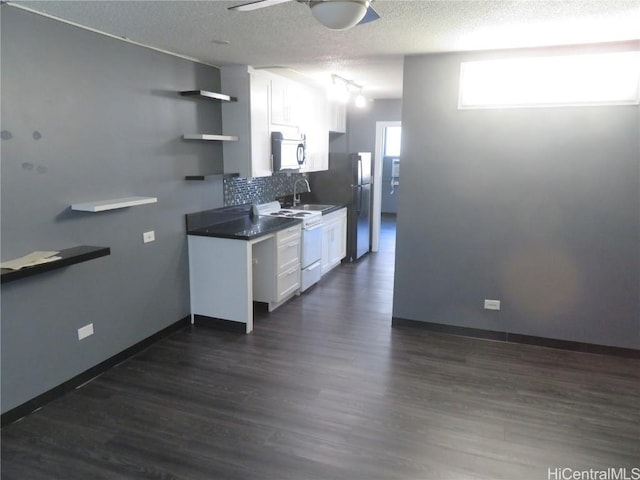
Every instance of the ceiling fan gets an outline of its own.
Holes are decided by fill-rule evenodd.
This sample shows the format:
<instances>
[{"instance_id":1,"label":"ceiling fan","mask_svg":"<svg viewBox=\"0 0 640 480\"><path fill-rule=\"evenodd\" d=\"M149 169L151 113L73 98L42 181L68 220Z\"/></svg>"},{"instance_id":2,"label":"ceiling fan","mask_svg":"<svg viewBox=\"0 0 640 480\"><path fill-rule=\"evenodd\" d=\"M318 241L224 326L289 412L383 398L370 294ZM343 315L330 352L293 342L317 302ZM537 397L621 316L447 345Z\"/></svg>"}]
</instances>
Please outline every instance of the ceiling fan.
<instances>
[{"instance_id":1,"label":"ceiling fan","mask_svg":"<svg viewBox=\"0 0 640 480\"><path fill-rule=\"evenodd\" d=\"M301 3L305 3L310 7L311 12L315 19L328 28L336 30L346 30L354 26L374 21L381 18L370 5L373 0L295 0ZM228 8L230 10L245 11L249 11L287 2L293 0L254 0L249 2L233 6Z\"/></svg>"}]
</instances>

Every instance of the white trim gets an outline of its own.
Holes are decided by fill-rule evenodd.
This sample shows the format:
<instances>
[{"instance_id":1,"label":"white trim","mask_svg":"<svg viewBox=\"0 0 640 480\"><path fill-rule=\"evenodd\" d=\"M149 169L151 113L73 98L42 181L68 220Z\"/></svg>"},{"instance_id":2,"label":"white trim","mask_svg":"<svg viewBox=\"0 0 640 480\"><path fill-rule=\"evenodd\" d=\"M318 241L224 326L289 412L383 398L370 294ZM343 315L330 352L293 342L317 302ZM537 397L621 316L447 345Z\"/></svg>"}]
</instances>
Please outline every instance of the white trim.
<instances>
[{"instance_id":1,"label":"white trim","mask_svg":"<svg viewBox=\"0 0 640 480\"><path fill-rule=\"evenodd\" d=\"M4 5L13 7L70 25L118 40L169 55L198 63L220 69L219 65L212 64L189 56L183 55L156 47L141 43L122 36L115 35L65 19L19 4L8 1Z\"/></svg>"},{"instance_id":2,"label":"white trim","mask_svg":"<svg viewBox=\"0 0 640 480\"><path fill-rule=\"evenodd\" d=\"M387 127L401 126L401 121L376 121L376 127L375 150L374 165L373 198L372 221L372 231L371 250L376 253L379 249L380 225L381 215L381 199L382 177L382 159L384 155L384 132Z\"/></svg>"}]
</instances>

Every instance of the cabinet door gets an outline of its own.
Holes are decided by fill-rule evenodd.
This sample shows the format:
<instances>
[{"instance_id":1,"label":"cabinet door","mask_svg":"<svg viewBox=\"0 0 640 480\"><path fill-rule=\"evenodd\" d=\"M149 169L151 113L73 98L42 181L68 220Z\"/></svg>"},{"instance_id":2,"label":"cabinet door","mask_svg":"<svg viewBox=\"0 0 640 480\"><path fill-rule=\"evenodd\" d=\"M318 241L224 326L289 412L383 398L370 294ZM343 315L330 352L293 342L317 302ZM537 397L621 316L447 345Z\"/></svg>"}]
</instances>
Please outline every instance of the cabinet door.
<instances>
[{"instance_id":1,"label":"cabinet door","mask_svg":"<svg viewBox=\"0 0 640 480\"><path fill-rule=\"evenodd\" d=\"M285 79L275 78L271 80L270 102L271 104L271 116L270 120L272 124L279 125L286 125L285 116L285 106L286 86L284 80Z\"/></svg>"},{"instance_id":2,"label":"cabinet door","mask_svg":"<svg viewBox=\"0 0 640 480\"><path fill-rule=\"evenodd\" d=\"M347 230L347 212L346 208L339 211L339 218L336 223L337 258L339 263L346 256Z\"/></svg>"},{"instance_id":3,"label":"cabinet door","mask_svg":"<svg viewBox=\"0 0 640 480\"><path fill-rule=\"evenodd\" d=\"M300 265L301 243L301 226L297 225L278 232L277 237L277 268L278 274L276 280L276 296L273 301L278 303L300 288Z\"/></svg>"},{"instance_id":4,"label":"cabinet door","mask_svg":"<svg viewBox=\"0 0 640 480\"><path fill-rule=\"evenodd\" d=\"M331 237L329 251L329 265L331 269L338 264L341 260L340 253L341 244L340 237L340 220L335 220L337 221L332 222L331 233Z\"/></svg>"},{"instance_id":5,"label":"cabinet door","mask_svg":"<svg viewBox=\"0 0 640 480\"><path fill-rule=\"evenodd\" d=\"M269 101L270 83L268 79L259 74L253 73L250 77L250 92L251 152L251 169L253 177L271 176L272 172L270 132L269 125Z\"/></svg>"},{"instance_id":6,"label":"cabinet door","mask_svg":"<svg viewBox=\"0 0 640 480\"><path fill-rule=\"evenodd\" d=\"M341 133L346 133L346 104L335 101L329 101L328 106L329 130L334 132Z\"/></svg>"},{"instance_id":7,"label":"cabinet door","mask_svg":"<svg viewBox=\"0 0 640 480\"><path fill-rule=\"evenodd\" d=\"M253 289L253 300L261 302L272 302L277 295L275 280L278 274L276 251L277 246L276 239L272 237L270 239L257 243L252 246L253 277L252 279Z\"/></svg>"},{"instance_id":8,"label":"cabinet door","mask_svg":"<svg viewBox=\"0 0 640 480\"><path fill-rule=\"evenodd\" d=\"M295 82L283 77L279 77L274 75L271 80L270 84L271 114L270 118L271 124L276 126L273 130L277 130L278 125L282 125L296 127L300 127L300 116L304 113L304 109L300 104L302 91L301 87Z\"/></svg>"},{"instance_id":9,"label":"cabinet door","mask_svg":"<svg viewBox=\"0 0 640 480\"><path fill-rule=\"evenodd\" d=\"M346 207L336 212L331 213L325 217L323 227L322 253L321 262L321 273L323 275L338 265L346 255Z\"/></svg>"},{"instance_id":10,"label":"cabinet door","mask_svg":"<svg viewBox=\"0 0 640 480\"><path fill-rule=\"evenodd\" d=\"M310 171L324 171L328 170L329 148L329 133L325 125L321 128L316 130L317 142L318 142L316 151L314 152L313 163L310 167Z\"/></svg>"},{"instance_id":11,"label":"cabinet door","mask_svg":"<svg viewBox=\"0 0 640 480\"><path fill-rule=\"evenodd\" d=\"M270 86L269 79L264 72L255 71L247 66L229 66L221 68L221 85L223 90L233 96L237 97L237 102L230 102L222 104L222 113L223 133L238 135L238 142L223 142L223 151L224 173L236 173L243 177L248 178L272 175L271 164L269 122L269 92Z\"/></svg>"},{"instance_id":12,"label":"cabinet door","mask_svg":"<svg viewBox=\"0 0 640 480\"><path fill-rule=\"evenodd\" d=\"M307 135L307 164L304 171L308 172L326 170L328 169L328 156L329 138L327 120L326 98L324 92L320 90L309 88L305 94L305 100L299 103L304 106L305 112L301 127L301 131Z\"/></svg>"},{"instance_id":13,"label":"cabinet door","mask_svg":"<svg viewBox=\"0 0 640 480\"><path fill-rule=\"evenodd\" d=\"M291 81L287 81L285 91L284 115L286 124L291 126L298 127L300 126L304 112L304 104L305 96L301 85L299 85L295 82Z\"/></svg>"},{"instance_id":14,"label":"cabinet door","mask_svg":"<svg viewBox=\"0 0 640 480\"><path fill-rule=\"evenodd\" d=\"M274 302L280 302L292 294L300 288L300 265L298 263L288 270L278 275L277 280L277 295Z\"/></svg>"},{"instance_id":15,"label":"cabinet door","mask_svg":"<svg viewBox=\"0 0 640 480\"><path fill-rule=\"evenodd\" d=\"M325 221L323 226L322 243L321 266L321 274L323 275L330 270L330 247L332 235L331 228L331 222Z\"/></svg>"}]
</instances>

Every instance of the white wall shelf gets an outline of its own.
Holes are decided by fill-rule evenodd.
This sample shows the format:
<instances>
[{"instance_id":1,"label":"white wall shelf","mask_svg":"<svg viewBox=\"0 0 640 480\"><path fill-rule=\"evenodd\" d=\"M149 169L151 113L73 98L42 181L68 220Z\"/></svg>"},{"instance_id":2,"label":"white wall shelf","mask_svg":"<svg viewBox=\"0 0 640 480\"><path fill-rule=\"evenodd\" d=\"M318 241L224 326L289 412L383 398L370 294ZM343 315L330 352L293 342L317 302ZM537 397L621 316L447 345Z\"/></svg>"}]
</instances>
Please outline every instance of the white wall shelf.
<instances>
[{"instance_id":1,"label":"white wall shelf","mask_svg":"<svg viewBox=\"0 0 640 480\"><path fill-rule=\"evenodd\" d=\"M190 91L182 91L178 93L183 96L193 97L226 102L232 102L237 101L238 98L227 95L215 92L208 91L204 90L192 90Z\"/></svg>"},{"instance_id":2,"label":"white wall shelf","mask_svg":"<svg viewBox=\"0 0 640 480\"><path fill-rule=\"evenodd\" d=\"M184 134L182 139L189 140L216 141L237 141L239 137L235 136L226 135L208 134Z\"/></svg>"},{"instance_id":3,"label":"white wall shelf","mask_svg":"<svg viewBox=\"0 0 640 480\"><path fill-rule=\"evenodd\" d=\"M73 204L71 205L71 209L76 211L97 212L124 208L134 206L154 203L158 202L156 197L141 197L129 197L114 199L81 203Z\"/></svg>"}]
</instances>

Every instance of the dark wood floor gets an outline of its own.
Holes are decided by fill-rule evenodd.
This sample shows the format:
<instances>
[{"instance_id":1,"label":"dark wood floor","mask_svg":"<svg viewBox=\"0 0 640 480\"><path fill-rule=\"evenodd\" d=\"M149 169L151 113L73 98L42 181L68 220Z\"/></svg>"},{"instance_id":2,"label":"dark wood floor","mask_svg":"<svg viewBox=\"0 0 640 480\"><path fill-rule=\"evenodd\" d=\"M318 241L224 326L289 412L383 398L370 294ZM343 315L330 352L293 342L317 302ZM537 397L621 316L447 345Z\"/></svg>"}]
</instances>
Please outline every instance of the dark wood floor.
<instances>
[{"instance_id":1,"label":"dark wood floor","mask_svg":"<svg viewBox=\"0 0 640 480\"><path fill-rule=\"evenodd\" d=\"M178 332L74 391L2 430L2 479L156 479L368 479L548 479L548 468L597 469L640 466L640 361L451 336L407 328L390 328L393 273L393 234L383 235L381 251L353 264L341 266L310 291L270 314L259 313L254 333L248 336L200 328Z\"/></svg>"}]
</instances>

